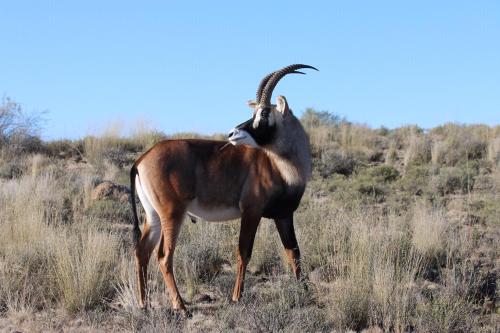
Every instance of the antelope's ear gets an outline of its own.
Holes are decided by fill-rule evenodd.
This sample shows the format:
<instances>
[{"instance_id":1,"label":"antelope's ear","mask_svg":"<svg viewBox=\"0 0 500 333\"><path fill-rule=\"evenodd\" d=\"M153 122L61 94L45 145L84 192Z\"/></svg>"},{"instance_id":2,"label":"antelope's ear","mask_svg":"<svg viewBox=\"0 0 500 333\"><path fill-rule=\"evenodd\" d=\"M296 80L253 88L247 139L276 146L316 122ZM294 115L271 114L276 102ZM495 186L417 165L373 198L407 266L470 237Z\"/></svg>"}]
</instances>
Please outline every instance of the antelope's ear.
<instances>
[{"instance_id":1,"label":"antelope's ear","mask_svg":"<svg viewBox=\"0 0 500 333\"><path fill-rule=\"evenodd\" d=\"M288 104L286 98L283 96L279 95L278 97L277 95L277 103L276 110L282 114L285 115L289 113L290 112Z\"/></svg>"},{"instance_id":2,"label":"antelope's ear","mask_svg":"<svg viewBox=\"0 0 500 333\"><path fill-rule=\"evenodd\" d=\"M247 104L251 109L255 110L258 104L256 101L252 100L248 100L247 103Z\"/></svg>"}]
</instances>

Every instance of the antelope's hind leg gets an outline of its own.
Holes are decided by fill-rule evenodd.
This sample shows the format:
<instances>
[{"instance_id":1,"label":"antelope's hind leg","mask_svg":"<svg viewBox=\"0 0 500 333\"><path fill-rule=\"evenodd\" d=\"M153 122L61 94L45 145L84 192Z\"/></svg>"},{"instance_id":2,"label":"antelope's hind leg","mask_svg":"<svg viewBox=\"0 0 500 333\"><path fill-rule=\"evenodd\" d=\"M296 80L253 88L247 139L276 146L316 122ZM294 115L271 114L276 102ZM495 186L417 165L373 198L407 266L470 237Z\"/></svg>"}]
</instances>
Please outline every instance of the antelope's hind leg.
<instances>
[{"instance_id":1,"label":"antelope's hind leg","mask_svg":"<svg viewBox=\"0 0 500 333\"><path fill-rule=\"evenodd\" d=\"M190 315L186 308L178 290L175 280L173 268L173 261L175 248L178 235L181 228L184 217L184 211L177 211L166 214L162 214L161 221L161 235L160 244L158 250L158 262L171 299L173 310L180 310L184 315L188 316Z\"/></svg>"},{"instance_id":2,"label":"antelope's hind leg","mask_svg":"<svg viewBox=\"0 0 500 333\"><path fill-rule=\"evenodd\" d=\"M147 287L147 280L148 276L147 271L149 261L152 253L160 239L161 232L160 217L153 207L141 184L139 177L136 177L136 187L139 198L146 214L146 222L144 225L141 238L137 244L135 250L137 279L139 288L139 306L143 309L147 307L147 296L148 292Z\"/></svg>"},{"instance_id":3,"label":"antelope's hind leg","mask_svg":"<svg viewBox=\"0 0 500 333\"><path fill-rule=\"evenodd\" d=\"M147 288L148 270L148 264L152 253L159 241L161 232L159 216L153 210L153 213L147 213L147 221L143 229L142 235L135 249L137 279L139 287L139 306L144 309L147 308L147 296L148 292Z\"/></svg>"}]
</instances>

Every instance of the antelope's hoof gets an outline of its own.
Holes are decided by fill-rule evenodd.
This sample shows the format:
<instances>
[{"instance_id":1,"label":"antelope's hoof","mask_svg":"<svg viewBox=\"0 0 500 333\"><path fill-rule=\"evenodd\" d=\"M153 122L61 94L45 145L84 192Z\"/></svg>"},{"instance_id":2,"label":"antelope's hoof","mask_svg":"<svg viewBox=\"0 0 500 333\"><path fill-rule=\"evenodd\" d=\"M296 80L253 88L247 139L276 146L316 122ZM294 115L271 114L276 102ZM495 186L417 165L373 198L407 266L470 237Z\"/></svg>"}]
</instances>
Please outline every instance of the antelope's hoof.
<instances>
[{"instance_id":1,"label":"antelope's hoof","mask_svg":"<svg viewBox=\"0 0 500 333\"><path fill-rule=\"evenodd\" d=\"M166 316L175 321L187 319L192 318L192 316L191 312L184 308L178 309L168 308L163 309L163 310Z\"/></svg>"},{"instance_id":2,"label":"antelope's hoof","mask_svg":"<svg viewBox=\"0 0 500 333\"><path fill-rule=\"evenodd\" d=\"M184 312L184 315L186 319L191 319L193 316L192 312L187 310Z\"/></svg>"},{"instance_id":3,"label":"antelope's hoof","mask_svg":"<svg viewBox=\"0 0 500 333\"><path fill-rule=\"evenodd\" d=\"M193 316L191 312L184 308L184 309L175 310L175 311L181 318L186 319L191 319Z\"/></svg>"}]
</instances>

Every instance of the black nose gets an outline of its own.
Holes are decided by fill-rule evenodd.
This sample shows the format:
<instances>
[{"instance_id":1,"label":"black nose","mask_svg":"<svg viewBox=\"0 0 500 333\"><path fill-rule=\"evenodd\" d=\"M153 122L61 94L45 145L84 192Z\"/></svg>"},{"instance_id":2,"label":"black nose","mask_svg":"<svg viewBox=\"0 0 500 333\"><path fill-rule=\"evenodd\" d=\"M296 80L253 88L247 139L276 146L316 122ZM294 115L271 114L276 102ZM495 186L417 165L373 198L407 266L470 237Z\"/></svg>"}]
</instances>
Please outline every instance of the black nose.
<instances>
[{"instance_id":1,"label":"black nose","mask_svg":"<svg viewBox=\"0 0 500 333\"><path fill-rule=\"evenodd\" d=\"M230 138L238 132L238 130L236 129L234 129L230 131L228 135L228 138Z\"/></svg>"}]
</instances>

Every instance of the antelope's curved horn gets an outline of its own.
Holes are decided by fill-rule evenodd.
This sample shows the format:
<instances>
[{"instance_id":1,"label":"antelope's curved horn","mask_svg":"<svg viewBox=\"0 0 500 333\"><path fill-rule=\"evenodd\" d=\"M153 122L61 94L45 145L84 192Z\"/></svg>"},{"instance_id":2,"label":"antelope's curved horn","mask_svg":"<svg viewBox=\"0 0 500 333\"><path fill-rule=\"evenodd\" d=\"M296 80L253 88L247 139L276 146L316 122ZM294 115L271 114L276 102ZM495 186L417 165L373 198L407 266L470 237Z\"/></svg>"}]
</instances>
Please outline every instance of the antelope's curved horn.
<instances>
[{"instance_id":1,"label":"antelope's curved horn","mask_svg":"<svg viewBox=\"0 0 500 333\"><path fill-rule=\"evenodd\" d=\"M294 64L285 67L271 74L272 76L268 78L265 86L261 93L260 99L256 99L261 106L271 106L271 97L274 89L279 81L286 75L292 73L298 73L305 74L296 70L300 69L305 68L313 69L317 71L319 70L313 66L302 64Z\"/></svg>"},{"instance_id":2,"label":"antelope's curved horn","mask_svg":"<svg viewBox=\"0 0 500 333\"><path fill-rule=\"evenodd\" d=\"M265 76L261 81L258 87L256 94L256 102L259 103L261 98L262 93L266 85L269 80L277 71L275 71ZM304 74L305 76L305 73L298 71L295 70L289 73L300 74Z\"/></svg>"}]
</instances>

